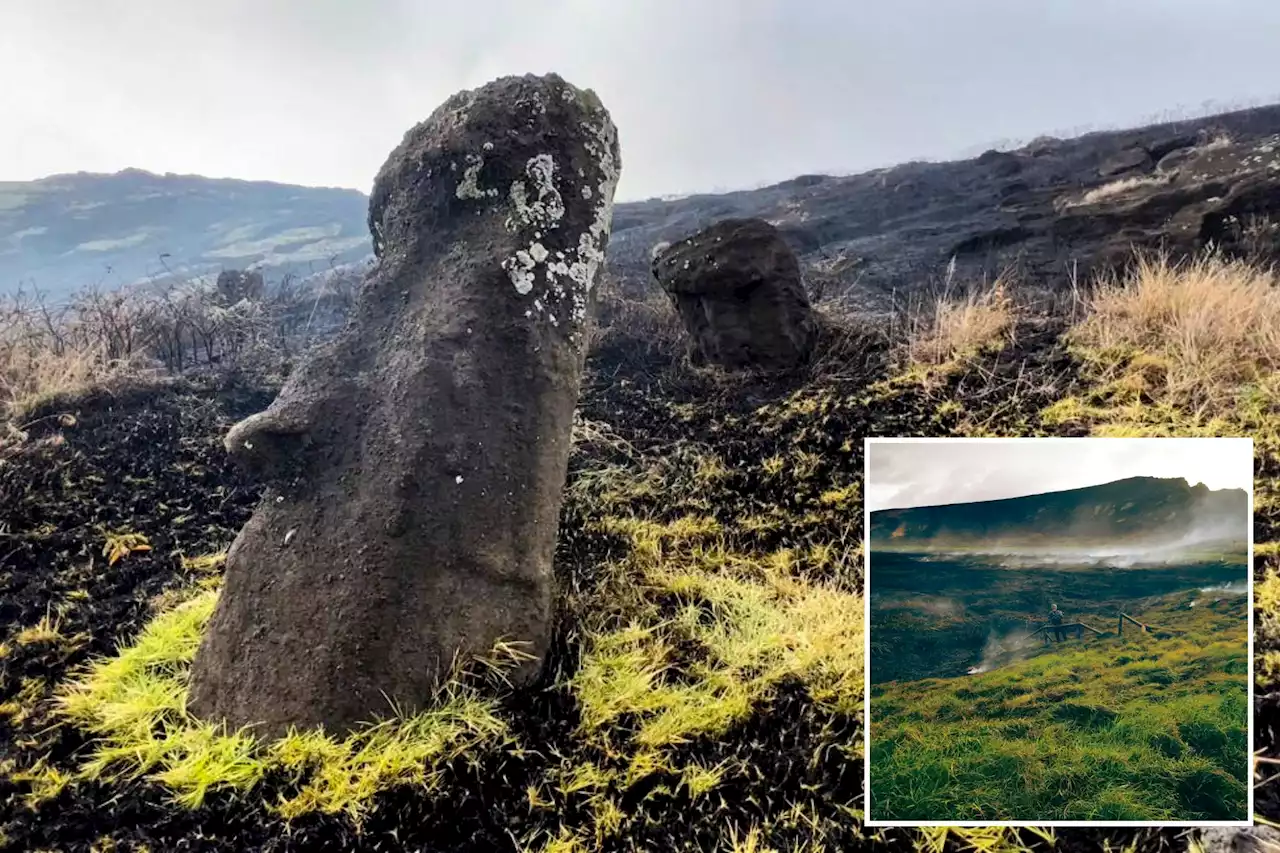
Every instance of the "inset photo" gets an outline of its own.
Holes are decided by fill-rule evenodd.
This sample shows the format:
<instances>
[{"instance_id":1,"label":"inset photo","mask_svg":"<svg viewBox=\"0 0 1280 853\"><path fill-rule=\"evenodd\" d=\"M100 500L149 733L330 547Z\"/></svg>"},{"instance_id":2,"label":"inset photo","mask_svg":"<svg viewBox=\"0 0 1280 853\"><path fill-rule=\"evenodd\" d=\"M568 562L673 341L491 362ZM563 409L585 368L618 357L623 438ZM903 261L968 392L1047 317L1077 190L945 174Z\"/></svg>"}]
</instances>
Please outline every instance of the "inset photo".
<instances>
[{"instance_id":1,"label":"inset photo","mask_svg":"<svg viewBox=\"0 0 1280 853\"><path fill-rule=\"evenodd\" d=\"M1026 439L866 439L867 815L868 825L1249 824L1252 813L1251 762L1252 440L1231 438L1034 438Z\"/></svg>"}]
</instances>

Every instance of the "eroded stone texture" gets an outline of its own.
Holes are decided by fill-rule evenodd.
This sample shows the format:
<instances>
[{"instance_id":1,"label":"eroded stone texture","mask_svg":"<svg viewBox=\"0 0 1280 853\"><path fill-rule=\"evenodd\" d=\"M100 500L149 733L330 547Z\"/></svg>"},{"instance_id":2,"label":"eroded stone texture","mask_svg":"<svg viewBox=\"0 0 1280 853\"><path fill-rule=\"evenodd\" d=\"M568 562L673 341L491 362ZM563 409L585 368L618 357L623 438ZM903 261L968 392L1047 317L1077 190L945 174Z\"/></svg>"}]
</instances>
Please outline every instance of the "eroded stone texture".
<instances>
[{"instance_id":1,"label":"eroded stone texture","mask_svg":"<svg viewBox=\"0 0 1280 853\"><path fill-rule=\"evenodd\" d=\"M269 482L268 495L229 549L224 590L193 667L190 706L196 714L277 736L292 725L342 730L391 711L390 701L409 711L426 705L453 660L489 652L498 640L519 643L534 657L512 676L517 685L537 676L550 638L554 594L551 565L583 359L584 324L607 243L620 160L614 124L596 97L552 76L505 78L449 99L407 135L377 175L368 213L379 263L363 283L352 318L340 336L297 368L270 408L236 425L226 437L227 449Z\"/></svg>"},{"instance_id":2,"label":"eroded stone texture","mask_svg":"<svg viewBox=\"0 0 1280 853\"><path fill-rule=\"evenodd\" d=\"M808 301L796 256L774 227L761 219L725 219L684 240L655 251L651 267L655 277L673 301L693 342L695 358L727 367L786 368L807 358L816 337L817 321Z\"/></svg>"}]
</instances>

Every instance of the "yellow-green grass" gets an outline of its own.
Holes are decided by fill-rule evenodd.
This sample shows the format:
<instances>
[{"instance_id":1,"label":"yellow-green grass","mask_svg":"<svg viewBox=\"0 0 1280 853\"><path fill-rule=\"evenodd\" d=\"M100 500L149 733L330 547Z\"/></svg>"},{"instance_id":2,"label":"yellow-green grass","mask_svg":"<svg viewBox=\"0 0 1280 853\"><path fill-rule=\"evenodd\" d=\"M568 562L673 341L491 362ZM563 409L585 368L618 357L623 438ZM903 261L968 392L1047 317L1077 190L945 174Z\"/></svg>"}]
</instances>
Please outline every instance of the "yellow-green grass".
<instances>
[{"instance_id":1,"label":"yellow-green grass","mask_svg":"<svg viewBox=\"0 0 1280 853\"><path fill-rule=\"evenodd\" d=\"M618 538L626 545L619 557L601 568L600 587L570 599L583 643L580 665L566 680L581 708L580 739L600 759L570 766L546 784L558 793L585 792L594 804L593 829L564 832L545 842L547 850L594 850L601 838L618 832L628 818L615 805L636 781L656 771L674 774L691 797L713 796L719 784L743 770L732 762L708 765L679 758L683 746L720 737L759 710L783 680L800 680L814 701L835 714L858 716L863 700L863 603L836 568L855 560L860 551L853 535L800 548L762 551L751 546L761 526L750 514L725 523L698 509L710 509L709 495L728 477L719 458L696 454L671 465L679 453L637 468L602 467L580 477L573 488L575 499L602 512L587 522L586 534ZM746 827L728 849L758 849L761 827ZM855 492L820 493L813 500L832 513ZM861 756L861 743L832 744L852 759ZM834 575L830 581L815 581L807 575L818 570ZM804 466L788 466L789 476L805 477ZM800 812L780 819L802 822L811 818Z\"/></svg>"},{"instance_id":2,"label":"yellow-green grass","mask_svg":"<svg viewBox=\"0 0 1280 853\"><path fill-rule=\"evenodd\" d=\"M1267 637L1280 637L1280 567L1275 558L1269 556L1265 565L1265 573L1261 579L1255 582L1254 591L1255 605L1258 615L1259 633ZM1265 689L1280 681L1280 651L1269 650L1257 655L1255 662L1255 677L1259 688Z\"/></svg>"},{"instance_id":3,"label":"yellow-green grass","mask_svg":"<svg viewBox=\"0 0 1280 853\"><path fill-rule=\"evenodd\" d=\"M693 506L701 489L717 488L726 475L720 461L711 456L686 471L661 463L598 470L577 479L575 497L596 512L586 523L589 534L613 536L624 544L616 559L598 567L598 585L569 595L581 638L581 662L562 682L579 704L581 754L546 773L529 791L530 805L575 795L588 800L591 822L535 843L551 849L575 843L588 850L621 829L626 819L618 804L626 790L654 771L670 774L694 798L712 794L721 781L742 768L679 757L680 748L699 739L713 739L750 717L785 679L803 681L812 700L833 713L855 717L862 711L863 609L861 597L840 580L812 581L804 572L856 562L860 552L853 536L800 549L751 550L748 528L691 512L664 519L628 508L677 490ZM143 778L167 787L180 804L197 808L214 789L248 793L271 772L284 771L295 775L297 793L269 806L289 820L314 811L347 813L356 822L364 818L380 791L409 783L437 793L445 763L467 751L537 748L517 741L496 697L456 682L432 710L341 739L303 731L276 742L261 742L246 731L228 732L194 718L185 711L189 666L218 595L213 576L201 577L189 591L157 600L158 613L135 642L91 666L77 682L63 687L58 695L64 717L100 738L79 778ZM824 512L844 512L857 488L827 489L814 499ZM218 556L183 562L208 574L221 564ZM836 744L853 760L861 755L861 743Z\"/></svg>"},{"instance_id":4,"label":"yellow-green grass","mask_svg":"<svg viewBox=\"0 0 1280 853\"><path fill-rule=\"evenodd\" d=\"M829 419L843 405L840 392L808 387L746 419L764 435L782 435L794 448L779 443L756 459L665 446L660 453L640 452L599 423L574 430L626 462L579 472L573 491L588 533L616 537L623 546L597 569L599 584L567 589L582 657L563 683L581 708L581 750L529 787L530 807L553 810L569 796L589 801L589 826L575 825L521 840L533 850L591 850L606 836L625 833L630 816L619 807L628 784L651 769L666 769L697 796L717 796L716 788L742 771L731 763L711 765L681 757L692 740L714 739L751 715L783 680L799 679L833 713L858 713L862 672L861 598L840 577L855 578L861 559L858 525L862 492L855 478L820 475L832 455L852 453L862 436L851 432L838 449L831 449ZM297 773L299 796L273 807L290 817L325 808L361 817L372 806L374 792L407 782L432 786L451 746L424 751L412 770L379 757L386 740L371 748L305 733L294 737L304 746L243 742L243 733L206 732L175 703L161 702L157 734L143 736L140 726L119 740L103 739L103 749L118 748L111 763L92 755L87 773L152 777L190 805L198 791L227 787L247 792L273 768ZM919 328L915 360L907 359L907 374L879 389L889 394L982 358L1012 342L1012 309L999 291L942 310ZM528 749L538 745L513 743L502 710L483 694L460 694L475 704L462 717L480 725L462 725L456 749ZM944 840L958 849L1001 851L1025 849L1012 830L933 828L911 832L919 849L941 850ZM724 486L746 467L762 482L793 495L773 506L738 505ZM141 675L137 687L161 681L184 691L190 648ZM765 849L766 824L737 827L728 849ZM1110 382L1099 374L1077 397L1080 405L1115 408L1116 397L1089 392ZM389 749L409 753L440 730L437 719ZM99 694L79 725L104 725L109 708ZM152 629L188 607L167 594ZM670 404L671 414L688 422L703 416L697 405ZM358 755L377 768L401 766L402 773L350 770ZM837 516L854 519L842 535L831 535ZM158 759L142 770L155 741L165 742ZM839 744L851 759L860 757L860 744ZM1072 348L1081 359L1089 341L1077 337ZM381 730L400 733L406 721L391 721ZM805 822L811 817L798 812L777 819ZM938 399L953 415L961 403ZM824 460L808 444L819 436ZM790 548L775 545L784 529ZM194 766L196 773L166 770Z\"/></svg>"},{"instance_id":5,"label":"yellow-green grass","mask_svg":"<svg viewBox=\"0 0 1280 853\"><path fill-rule=\"evenodd\" d=\"M872 813L876 819L961 820L1124 820L1147 821L1223 820L1244 818L1248 781L1247 627L1242 607L1194 609L1184 619L1167 606L1144 613L1143 617L1187 632L1162 639L1147 635L1102 638L1074 644L971 678L887 683L873 686L871 754Z\"/></svg>"},{"instance_id":6,"label":"yellow-green grass","mask_svg":"<svg viewBox=\"0 0 1280 853\"><path fill-rule=\"evenodd\" d=\"M145 776L166 786L181 805L199 807L212 789L250 790L272 769L293 773L299 781L298 793L270 805L287 819L310 812L345 813L358 822L365 814L375 793L395 785L414 784L432 788L441 765L462 752L500 744L506 736L506 724L497 716L495 703L458 684L450 685L433 709L411 717L388 720L340 740L317 731L295 732L271 743L261 743L246 731L231 732L191 716L186 709L188 670L216 601L217 591L204 591L153 618L135 642L90 666L80 679L60 689L58 699L62 715L99 737L91 758L79 769L78 778L122 780Z\"/></svg>"}]
</instances>

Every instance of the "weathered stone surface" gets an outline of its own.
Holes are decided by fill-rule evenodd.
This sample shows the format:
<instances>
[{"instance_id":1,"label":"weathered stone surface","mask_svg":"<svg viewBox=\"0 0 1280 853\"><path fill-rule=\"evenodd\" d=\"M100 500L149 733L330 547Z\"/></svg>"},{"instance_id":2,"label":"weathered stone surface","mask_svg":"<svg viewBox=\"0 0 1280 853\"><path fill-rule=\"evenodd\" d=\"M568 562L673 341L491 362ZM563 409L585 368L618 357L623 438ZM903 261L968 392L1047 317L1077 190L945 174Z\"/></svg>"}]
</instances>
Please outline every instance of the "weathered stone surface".
<instances>
[{"instance_id":1,"label":"weathered stone surface","mask_svg":"<svg viewBox=\"0 0 1280 853\"><path fill-rule=\"evenodd\" d=\"M552 76L509 77L454 96L408 133L377 176L368 212L379 262L363 284L350 321L338 338L298 367L269 409L235 425L226 438L227 449L269 481L268 495L229 549L224 590L193 667L190 706L196 714L275 735L292 725L342 730L400 707L410 711L427 703L454 659L488 653L498 640L524 644L532 659L512 675L518 685L537 676L549 641L553 604L552 560L583 358L584 325L607 244L619 161L615 127L599 99Z\"/></svg>"},{"instance_id":2,"label":"weathered stone surface","mask_svg":"<svg viewBox=\"0 0 1280 853\"><path fill-rule=\"evenodd\" d=\"M1205 827L1200 830L1200 846L1204 853L1277 853L1280 849L1280 832L1266 825L1258 825L1245 828L1217 827Z\"/></svg>"},{"instance_id":3,"label":"weathered stone surface","mask_svg":"<svg viewBox=\"0 0 1280 853\"><path fill-rule=\"evenodd\" d=\"M696 358L727 367L753 366L775 368L789 367L803 360L811 349L818 326L804 289L797 257L773 225L758 219L727 219L655 253L652 266L654 276L673 301L694 344Z\"/></svg>"},{"instance_id":4,"label":"weathered stone surface","mask_svg":"<svg viewBox=\"0 0 1280 853\"><path fill-rule=\"evenodd\" d=\"M1132 254L1132 249L1160 249L1184 255L1212 246L1229 253L1236 252L1265 261L1280 259L1280 240L1254 230L1261 224L1280 220L1280 135L1237 141L1219 138L1179 152L1181 159L1156 179L1137 182L1096 202L1066 205L1051 229L1059 243L1093 245L1093 257L1101 265L1114 266Z\"/></svg>"}]
</instances>

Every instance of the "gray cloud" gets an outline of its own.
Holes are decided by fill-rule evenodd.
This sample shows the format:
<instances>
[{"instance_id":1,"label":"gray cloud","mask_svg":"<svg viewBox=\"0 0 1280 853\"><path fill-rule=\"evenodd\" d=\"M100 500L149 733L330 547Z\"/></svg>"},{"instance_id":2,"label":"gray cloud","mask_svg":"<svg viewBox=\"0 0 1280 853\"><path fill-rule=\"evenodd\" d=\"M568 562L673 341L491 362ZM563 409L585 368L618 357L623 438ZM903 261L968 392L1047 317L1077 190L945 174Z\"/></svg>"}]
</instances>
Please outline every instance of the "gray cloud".
<instances>
[{"instance_id":1,"label":"gray cloud","mask_svg":"<svg viewBox=\"0 0 1280 853\"><path fill-rule=\"evenodd\" d=\"M404 132L452 92L510 73L558 71L573 83L597 89L621 127L624 155L623 197L749 186L815 171L852 172L918 157L941 158L968 153L986 143L1059 130L1135 123L1158 113L1216 100L1236 104L1271 99L1280 87L1280 5L1269 0L1037 0L901 0L850 4L844 0L585 0L429 2L418 0L223 0L209 3L168 0L46 0L36 3L1 0L5 6L0 45L0 110L7 133L0 134L0 179L28 179L59 171L110 171L125 167L364 188Z\"/></svg>"},{"instance_id":2,"label":"gray cloud","mask_svg":"<svg viewBox=\"0 0 1280 853\"><path fill-rule=\"evenodd\" d=\"M981 501L1078 488L1136 476L1183 477L1193 484L1202 482L1211 488L1252 488L1253 464L1251 444L1248 439L1218 438L1163 438L1159 439L1048 439L1029 441L986 440L906 441L872 442L868 455L866 502L870 510Z\"/></svg>"}]
</instances>

